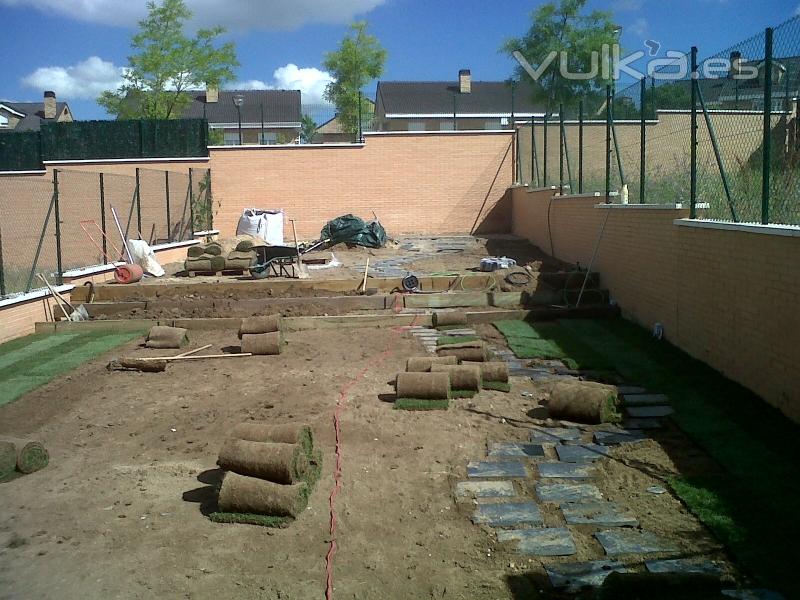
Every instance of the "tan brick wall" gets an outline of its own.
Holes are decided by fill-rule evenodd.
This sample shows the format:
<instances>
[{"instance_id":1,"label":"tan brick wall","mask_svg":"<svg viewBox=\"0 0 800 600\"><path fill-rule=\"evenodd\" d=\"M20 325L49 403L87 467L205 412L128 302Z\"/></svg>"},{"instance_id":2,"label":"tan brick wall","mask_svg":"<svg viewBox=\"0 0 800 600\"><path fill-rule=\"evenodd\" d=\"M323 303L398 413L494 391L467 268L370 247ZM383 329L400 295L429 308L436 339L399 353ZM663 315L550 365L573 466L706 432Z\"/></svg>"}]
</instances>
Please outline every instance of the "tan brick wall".
<instances>
[{"instance_id":1,"label":"tan brick wall","mask_svg":"<svg viewBox=\"0 0 800 600\"><path fill-rule=\"evenodd\" d=\"M390 235L484 232L503 232L508 230L509 204L506 194L513 177L512 135L507 133L428 134L368 135L364 146L321 148L297 146L262 149L225 148L211 150L212 185L215 201L220 203L213 223L225 235L233 234L243 208L284 208L287 219L286 236L290 235L289 218L296 219L299 237L316 238L326 221L349 212L370 219L374 210Z\"/></svg>"},{"instance_id":2,"label":"tan brick wall","mask_svg":"<svg viewBox=\"0 0 800 600\"><path fill-rule=\"evenodd\" d=\"M688 209L616 208L596 208L599 197L568 197L551 199L550 192L515 188L512 193L512 230L548 252L553 248L555 257L587 267L604 221L608 218L594 267L601 274L602 282L627 317L650 329L656 321L663 325L667 340L751 389L795 420L800 420L800 316L797 310L796 272L800 259L800 238L744 232L693 228L674 225L674 220L688 217Z\"/></svg>"},{"instance_id":3,"label":"tan brick wall","mask_svg":"<svg viewBox=\"0 0 800 600\"><path fill-rule=\"evenodd\" d=\"M35 323L51 320L52 308L57 303L51 298L41 298L9 307L0 308L0 343L34 333ZM69 293L64 296L69 300Z\"/></svg>"}]
</instances>

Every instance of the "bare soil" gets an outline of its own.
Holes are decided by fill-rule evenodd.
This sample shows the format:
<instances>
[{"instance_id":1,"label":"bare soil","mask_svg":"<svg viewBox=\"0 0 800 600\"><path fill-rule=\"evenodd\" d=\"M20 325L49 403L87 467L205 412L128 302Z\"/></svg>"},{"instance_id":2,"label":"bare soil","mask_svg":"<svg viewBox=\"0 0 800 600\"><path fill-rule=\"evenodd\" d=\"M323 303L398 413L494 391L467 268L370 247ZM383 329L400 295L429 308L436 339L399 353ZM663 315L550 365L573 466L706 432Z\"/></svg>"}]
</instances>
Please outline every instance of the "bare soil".
<instances>
[{"instance_id":1,"label":"bare soil","mask_svg":"<svg viewBox=\"0 0 800 600\"><path fill-rule=\"evenodd\" d=\"M470 523L472 503L454 500L454 483L465 478L466 462L484 457L487 440L525 440L541 391L529 380L514 377L511 394L485 391L473 400L456 400L448 412L418 413L392 410L392 381L409 356L423 354L418 342L387 329L303 331L288 334L285 352L279 356L182 362L159 374L108 372L104 366L112 356L101 357L0 409L0 434L36 436L50 448L51 464L44 470L0 485L0 599L222 598L304 599L325 597L325 556L329 542L328 496L333 485L334 446L333 413L339 389L363 374L348 394L342 419L343 488L337 502L339 524L334 569L336 599L414 598L481 599L563 597L544 590L542 565L559 559L528 559L497 543L489 530ZM309 423L324 454L323 476L305 514L286 529L211 523L204 515L214 504L215 458L229 428L246 419ZM605 461L601 491L634 510L646 528L666 534L689 555L721 552L718 545L674 497L646 493L647 486L662 483L664 473L692 462L692 456L650 442L631 446L620 459ZM239 346L234 332L198 332L192 345L214 344L212 351ZM602 550L587 531L578 534L579 560L602 558ZM113 355L154 355L132 343ZM545 510L546 523L554 526L561 518L554 509ZM510 590L534 583L525 596Z\"/></svg>"}]
</instances>

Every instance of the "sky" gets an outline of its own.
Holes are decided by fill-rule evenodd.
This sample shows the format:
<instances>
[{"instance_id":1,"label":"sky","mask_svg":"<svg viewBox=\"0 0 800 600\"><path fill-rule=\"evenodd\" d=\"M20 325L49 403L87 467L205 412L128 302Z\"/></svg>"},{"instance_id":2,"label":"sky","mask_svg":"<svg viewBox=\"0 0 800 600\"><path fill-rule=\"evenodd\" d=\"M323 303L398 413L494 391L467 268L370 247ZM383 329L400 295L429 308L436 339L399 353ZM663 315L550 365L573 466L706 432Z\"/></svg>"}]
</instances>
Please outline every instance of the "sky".
<instances>
[{"instance_id":1,"label":"sky","mask_svg":"<svg viewBox=\"0 0 800 600\"><path fill-rule=\"evenodd\" d=\"M530 25L530 13L543 2L513 0L185 0L194 15L191 27L220 25L226 28L225 40L235 41L240 64L235 81L224 86L230 89L284 88L302 90L304 103L318 102L330 77L321 67L325 52L334 50L352 20L366 20L389 54L382 80L456 80L459 69L470 68L474 80L505 80L511 75L516 62L497 51L504 40L523 35ZM101 119L109 117L93 100L104 90L116 88L130 52L129 39L146 10L146 0L0 0L0 50L6 58L0 79L0 101L40 101L44 90L54 90L59 100L68 101L76 119ZM614 21L622 27L621 44L626 51L643 50L645 40L657 41L662 55L667 49L686 51L695 44L701 57L717 52L800 13L800 0L613 0L609 2L589 1L588 9L612 10ZM374 82L366 91L374 96Z\"/></svg>"}]
</instances>

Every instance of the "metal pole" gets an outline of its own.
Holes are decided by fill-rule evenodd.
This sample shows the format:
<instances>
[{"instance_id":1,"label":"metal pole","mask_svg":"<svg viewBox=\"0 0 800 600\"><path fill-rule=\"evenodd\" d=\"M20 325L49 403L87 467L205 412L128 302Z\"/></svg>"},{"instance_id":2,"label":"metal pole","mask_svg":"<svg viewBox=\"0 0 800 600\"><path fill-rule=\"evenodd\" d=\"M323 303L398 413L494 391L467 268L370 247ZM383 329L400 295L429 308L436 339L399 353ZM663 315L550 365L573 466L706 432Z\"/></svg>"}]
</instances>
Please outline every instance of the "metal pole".
<instances>
[{"instance_id":1,"label":"metal pole","mask_svg":"<svg viewBox=\"0 0 800 600\"><path fill-rule=\"evenodd\" d=\"M726 196L727 201L734 223L739 221L733 204L729 184L724 166L723 159L720 151L716 134L705 104L703 95L699 84L697 88L697 93L701 109L702 110L711 141Z\"/></svg>"},{"instance_id":2,"label":"metal pole","mask_svg":"<svg viewBox=\"0 0 800 600\"><path fill-rule=\"evenodd\" d=\"M763 149L762 168L762 195L761 224L769 224L770 182L771 152L771 124L772 102L772 78L773 56L773 28L767 28L765 32L764 88L764 113L762 145Z\"/></svg>"},{"instance_id":3,"label":"metal pole","mask_svg":"<svg viewBox=\"0 0 800 600\"><path fill-rule=\"evenodd\" d=\"M640 175L639 204L645 204L646 182L646 92L646 79L644 76L640 81Z\"/></svg>"},{"instance_id":4,"label":"metal pole","mask_svg":"<svg viewBox=\"0 0 800 600\"><path fill-rule=\"evenodd\" d=\"M63 285L63 269L62 258L61 235L61 225L59 199L58 176L58 169L54 169L53 174L54 179L53 184L54 185L53 189L55 225L56 247L57 269L57 281L59 285Z\"/></svg>"},{"instance_id":5,"label":"metal pole","mask_svg":"<svg viewBox=\"0 0 800 600\"><path fill-rule=\"evenodd\" d=\"M238 141L240 146L243 145L242 129L241 112L240 107L237 103L237 108L238 130Z\"/></svg>"},{"instance_id":6,"label":"metal pole","mask_svg":"<svg viewBox=\"0 0 800 600\"><path fill-rule=\"evenodd\" d=\"M611 167L611 120L612 116L611 109L611 86L607 84L606 89L606 144L605 177L605 203L610 203L610 189Z\"/></svg>"},{"instance_id":7,"label":"metal pole","mask_svg":"<svg viewBox=\"0 0 800 600\"><path fill-rule=\"evenodd\" d=\"M265 133L264 114L264 110L263 103L264 102L260 103L261 133L261 138L259 141L260 144L264 144L265 140ZM241 139L240 142L241 145Z\"/></svg>"},{"instance_id":8,"label":"metal pole","mask_svg":"<svg viewBox=\"0 0 800 600\"><path fill-rule=\"evenodd\" d=\"M697 186L697 92L697 47L691 47L691 113L690 136L690 218L695 220L696 216Z\"/></svg>"},{"instance_id":9,"label":"metal pole","mask_svg":"<svg viewBox=\"0 0 800 600\"><path fill-rule=\"evenodd\" d=\"M584 139L584 104L582 98L579 102L579 132L578 165L578 193L583 194L583 161Z\"/></svg>"},{"instance_id":10,"label":"metal pole","mask_svg":"<svg viewBox=\"0 0 800 600\"><path fill-rule=\"evenodd\" d=\"M531 185L533 185L534 179L534 172L536 179L536 187L541 186L538 164L538 155L536 143L535 126L535 117L532 116L531 121L531 146L532 150L531 155Z\"/></svg>"},{"instance_id":11,"label":"metal pole","mask_svg":"<svg viewBox=\"0 0 800 600\"><path fill-rule=\"evenodd\" d=\"M455 93L453 93L453 130L457 130L457 97Z\"/></svg>"},{"instance_id":12,"label":"metal pole","mask_svg":"<svg viewBox=\"0 0 800 600\"><path fill-rule=\"evenodd\" d=\"M515 88L516 84L513 80L511 83L511 122L513 128L515 125Z\"/></svg>"},{"instance_id":13,"label":"metal pole","mask_svg":"<svg viewBox=\"0 0 800 600\"><path fill-rule=\"evenodd\" d=\"M99 177L100 210L101 216L101 229L103 234L102 245L103 259L106 260L108 255L107 246L106 219L105 201L104 178L104 174L100 172Z\"/></svg>"},{"instance_id":14,"label":"metal pole","mask_svg":"<svg viewBox=\"0 0 800 600\"><path fill-rule=\"evenodd\" d=\"M169 171L165 171L165 193L166 207L167 229L167 236L168 242L172 242L171 217L170 197L169 178Z\"/></svg>"},{"instance_id":15,"label":"metal pole","mask_svg":"<svg viewBox=\"0 0 800 600\"><path fill-rule=\"evenodd\" d=\"M359 89L358 96L358 143L361 143L363 141L362 130L362 93Z\"/></svg>"},{"instance_id":16,"label":"metal pole","mask_svg":"<svg viewBox=\"0 0 800 600\"><path fill-rule=\"evenodd\" d=\"M626 183L626 179L621 158L618 139L616 133L616 129L614 125L613 100L615 95L615 91L613 85L612 86L611 115L611 131L614 147L620 180L620 185L622 186Z\"/></svg>"},{"instance_id":17,"label":"metal pole","mask_svg":"<svg viewBox=\"0 0 800 600\"><path fill-rule=\"evenodd\" d=\"M193 185L193 170L194 169L190 168L188 174L188 191L190 215L190 231L192 235L192 239L194 239L195 226L194 225L194 208Z\"/></svg>"},{"instance_id":18,"label":"metal pole","mask_svg":"<svg viewBox=\"0 0 800 600\"><path fill-rule=\"evenodd\" d=\"M0 230L0 298L6 297L6 291L4 269L3 257L2 234Z\"/></svg>"},{"instance_id":19,"label":"metal pole","mask_svg":"<svg viewBox=\"0 0 800 600\"><path fill-rule=\"evenodd\" d=\"M564 180L564 128L563 107L563 103L559 103L559 108L559 194L563 196Z\"/></svg>"},{"instance_id":20,"label":"metal pole","mask_svg":"<svg viewBox=\"0 0 800 600\"><path fill-rule=\"evenodd\" d=\"M141 205L140 182L140 169L136 167L135 174L136 198L137 224L139 239L142 239L142 220Z\"/></svg>"},{"instance_id":21,"label":"metal pole","mask_svg":"<svg viewBox=\"0 0 800 600\"><path fill-rule=\"evenodd\" d=\"M516 182L517 184L521 183L522 178L521 173L522 165L521 158L520 137L519 132L519 128L515 126L514 129L514 141L516 152L515 151L516 175Z\"/></svg>"},{"instance_id":22,"label":"metal pole","mask_svg":"<svg viewBox=\"0 0 800 600\"><path fill-rule=\"evenodd\" d=\"M547 187L548 183L547 173L548 174L547 168L548 156L548 116L547 111L544 116L543 127L543 143L544 147L543 162L543 187Z\"/></svg>"}]
</instances>

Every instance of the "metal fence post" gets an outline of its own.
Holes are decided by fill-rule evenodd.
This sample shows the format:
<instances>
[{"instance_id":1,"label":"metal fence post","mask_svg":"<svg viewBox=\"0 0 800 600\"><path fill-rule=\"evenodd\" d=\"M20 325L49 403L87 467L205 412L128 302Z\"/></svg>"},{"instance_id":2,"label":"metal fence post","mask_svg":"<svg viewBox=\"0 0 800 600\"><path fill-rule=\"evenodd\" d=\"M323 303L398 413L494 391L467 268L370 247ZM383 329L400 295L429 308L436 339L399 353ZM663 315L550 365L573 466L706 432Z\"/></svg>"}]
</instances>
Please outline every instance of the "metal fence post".
<instances>
[{"instance_id":1,"label":"metal fence post","mask_svg":"<svg viewBox=\"0 0 800 600\"><path fill-rule=\"evenodd\" d=\"M193 184L193 168L189 168L188 177L188 192L190 215L190 230L193 240L194 238L195 229L194 218L194 207Z\"/></svg>"},{"instance_id":2,"label":"metal fence post","mask_svg":"<svg viewBox=\"0 0 800 600\"><path fill-rule=\"evenodd\" d=\"M167 230L167 236L168 242L172 242L171 217L170 197L169 176L169 171L165 171L165 192L166 208Z\"/></svg>"},{"instance_id":3,"label":"metal fence post","mask_svg":"<svg viewBox=\"0 0 800 600\"><path fill-rule=\"evenodd\" d=\"M259 141L260 145L265 143L265 131L264 112L263 101L260 104L260 120L261 118L260 126L261 138Z\"/></svg>"},{"instance_id":4,"label":"metal fence post","mask_svg":"<svg viewBox=\"0 0 800 600\"><path fill-rule=\"evenodd\" d=\"M99 175L99 194L101 218L101 230L103 234L102 239L102 245L103 259L106 260L108 255L107 248L106 221L105 199L104 178L102 171Z\"/></svg>"},{"instance_id":5,"label":"metal fence post","mask_svg":"<svg viewBox=\"0 0 800 600\"><path fill-rule=\"evenodd\" d=\"M579 102L579 129L578 134L579 138L578 143L578 193L583 194L583 169L584 123L584 103L582 98Z\"/></svg>"},{"instance_id":6,"label":"metal fence post","mask_svg":"<svg viewBox=\"0 0 800 600\"><path fill-rule=\"evenodd\" d=\"M453 97L453 131L457 130L457 96L454 92Z\"/></svg>"},{"instance_id":7,"label":"metal fence post","mask_svg":"<svg viewBox=\"0 0 800 600\"><path fill-rule=\"evenodd\" d=\"M2 237L2 233L0 229L0 299L6 296L5 276L4 271L3 252Z\"/></svg>"},{"instance_id":8,"label":"metal fence post","mask_svg":"<svg viewBox=\"0 0 800 600\"><path fill-rule=\"evenodd\" d=\"M58 169L54 169L53 174L54 178L53 183L54 207L55 225L56 249L57 267L57 281L59 285L63 285L63 269L62 258L61 235L61 225L59 199L58 174Z\"/></svg>"},{"instance_id":9,"label":"metal fence post","mask_svg":"<svg viewBox=\"0 0 800 600\"><path fill-rule=\"evenodd\" d=\"M548 168L548 122L548 114L549 113L545 112L543 124L543 144L544 148L543 161L543 187L547 187L548 183Z\"/></svg>"},{"instance_id":10,"label":"metal fence post","mask_svg":"<svg viewBox=\"0 0 800 600\"><path fill-rule=\"evenodd\" d=\"M519 128L514 125L514 135L515 157L515 183L520 184L522 179L521 170L522 172L521 152L520 139Z\"/></svg>"},{"instance_id":11,"label":"metal fence post","mask_svg":"<svg viewBox=\"0 0 800 600\"><path fill-rule=\"evenodd\" d=\"M207 215L206 230L213 230L213 202L212 185L211 170L207 168L205 177L206 185L206 205Z\"/></svg>"},{"instance_id":12,"label":"metal fence post","mask_svg":"<svg viewBox=\"0 0 800 600\"><path fill-rule=\"evenodd\" d=\"M360 89L358 95L358 138L357 142L362 144L363 140L362 125L363 127L362 118L362 93Z\"/></svg>"},{"instance_id":13,"label":"metal fence post","mask_svg":"<svg viewBox=\"0 0 800 600\"><path fill-rule=\"evenodd\" d=\"M137 222L137 226L139 237L139 239L142 239L142 220L141 205L140 182L140 169L136 167L135 174L135 186L136 200Z\"/></svg>"},{"instance_id":14,"label":"metal fence post","mask_svg":"<svg viewBox=\"0 0 800 600\"><path fill-rule=\"evenodd\" d=\"M559 103L559 108L559 194L563 196L564 180L564 147L565 143L564 128L563 103Z\"/></svg>"},{"instance_id":15,"label":"metal fence post","mask_svg":"<svg viewBox=\"0 0 800 600\"><path fill-rule=\"evenodd\" d=\"M606 89L606 144L605 177L605 203L610 203L610 190L611 168L611 117L612 119L611 106L612 99L611 90L611 86L607 84Z\"/></svg>"},{"instance_id":16,"label":"metal fence post","mask_svg":"<svg viewBox=\"0 0 800 600\"><path fill-rule=\"evenodd\" d=\"M646 182L646 171L645 167L646 163L646 76L640 80L640 177L639 204L645 204Z\"/></svg>"},{"instance_id":17,"label":"metal fence post","mask_svg":"<svg viewBox=\"0 0 800 600\"><path fill-rule=\"evenodd\" d=\"M536 144L535 125L535 118L533 115L531 118L531 186L534 186L534 173L535 175L535 186L540 188L540 179L538 167L538 156Z\"/></svg>"},{"instance_id":18,"label":"metal fence post","mask_svg":"<svg viewBox=\"0 0 800 600\"><path fill-rule=\"evenodd\" d=\"M761 224L769 224L771 149L771 124L772 102L772 77L773 55L773 28L767 28L765 32L764 88L764 114L762 147L763 151L762 164L762 193Z\"/></svg>"},{"instance_id":19,"label":"metal fence post","mask_svg":"<svg viewBox=\"0 0 800 600\"><path fill-rule=\"evenodd\" d=\"M690 150L690 218L695 220L696 216L697 186L697 129L698 131L697 119L697 47L691 47L691 73L690 77L691 97Z\"/></svg>"}]
</instances>

